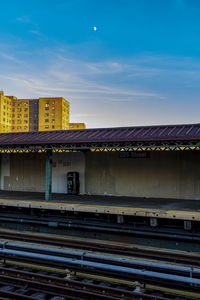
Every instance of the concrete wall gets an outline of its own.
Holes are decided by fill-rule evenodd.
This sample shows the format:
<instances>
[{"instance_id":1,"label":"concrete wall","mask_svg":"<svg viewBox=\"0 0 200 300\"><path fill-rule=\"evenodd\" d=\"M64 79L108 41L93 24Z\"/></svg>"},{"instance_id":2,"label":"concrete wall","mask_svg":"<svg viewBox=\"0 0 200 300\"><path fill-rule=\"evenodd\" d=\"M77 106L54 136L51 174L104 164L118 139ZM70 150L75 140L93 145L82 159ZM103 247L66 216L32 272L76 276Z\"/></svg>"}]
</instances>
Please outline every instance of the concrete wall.
<instances>
[{"instance_id":1,"label":"concrete wall","mask_svg":"<svg viewBox=\"0 0 200 300\"><path fill-rule=\"evenodd\" d=\"M75 172L73 171L79 172L80 180L80 193L83 194L85 193L85 157L84 153L78 152L68 152L64 153L53 153L53 158L52 179L52 191L56 193L67 193L67 179L66 177L68 172Z\"/></svg>"},{"instance_id":2,"label":"concrete wall","mask_svg":"<svg viewBox=\"0 0 200 300\"><path fill-rule=\"evenodd\" d=\"M45 155L38 153L25 153L21 154L1 154L1 189L4 190L22 191L45 192ZM80 176L80 193L83 194L85 193L85 157L83 153L69 153L53 153L52 176L52 191L56 193L67 193L67 182L66 178L67 172L74 171L79 172Z\"/></svg>"},{"instance_id":3,"label":"concrete wall","mask_svg":"<svg viewBox=\"0 0 200 300\"><path fill-rule=\"evenodd\" d=\"M87 193L97 195L111 194L112 195L123 195L141 197L183 198L184 199L200 199L200 173L199 169L200 161L200 153L197 151L186 151L184 152L179 151L175 152L152 152L149 158L120 158L118 152L90 153L53 153L52 183L52 191L59 193L67 193L66 175L69 171L76 171L80 173L80 190L81 194ZM25 153L21 154L1 154L1 189L21 191L32 191L45 192L45 155L37 153Z\"/></svg>"},{"instance_id":4,"label":"concrete wall","mask_svg":"<svg viewBox=\"0 0 200 300\"><path fill-rule=\"evenodd\" d=\"M21 154L1 154L1 177L4 181L1 180L1 189L15 191L32 191L43 192L45 188L45 167L44 154L28 153Z\"/></svg>"},{"instance_id":5,"label":"concrete wall","mask_svg":"<svg viewBox=\"0 0 200 300\"><path fill-rule=\"evenodd\" d=\"M144 197L182 198L187 199L200 199L200 173L199 169L200 163L200 153L197 151L186 151L184 152L178 151L176 152L152 152L149 158L120 158L118 152L108 153L87 153L86 158L86 193L103 195L101 194L122 195Z\"/></svg>"}]
</instances>

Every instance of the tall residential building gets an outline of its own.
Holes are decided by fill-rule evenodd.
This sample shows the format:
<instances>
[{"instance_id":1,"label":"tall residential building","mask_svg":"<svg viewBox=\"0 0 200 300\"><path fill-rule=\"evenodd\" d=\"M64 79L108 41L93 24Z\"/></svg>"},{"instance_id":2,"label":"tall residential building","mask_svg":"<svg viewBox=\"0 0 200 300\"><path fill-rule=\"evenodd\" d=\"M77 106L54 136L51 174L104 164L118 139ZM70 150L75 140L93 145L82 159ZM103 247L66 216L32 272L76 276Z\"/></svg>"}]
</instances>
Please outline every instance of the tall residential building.
<instances>
[{"instance_id":1,"label":"tall residential building","mask_svg":"<svg viewBox=\"0 0 200 300\"><path fill-rule=\"evenodd\" d=\"M34 99L18 99L13 96L5 96L1 90L0 93L0 133L5 132L15 132L38 131L60 130L79 129L85 129L86 127L84 123L69 123L69 102L65 99L61 97L44 98Z\"/></svg>"}]
</instances>

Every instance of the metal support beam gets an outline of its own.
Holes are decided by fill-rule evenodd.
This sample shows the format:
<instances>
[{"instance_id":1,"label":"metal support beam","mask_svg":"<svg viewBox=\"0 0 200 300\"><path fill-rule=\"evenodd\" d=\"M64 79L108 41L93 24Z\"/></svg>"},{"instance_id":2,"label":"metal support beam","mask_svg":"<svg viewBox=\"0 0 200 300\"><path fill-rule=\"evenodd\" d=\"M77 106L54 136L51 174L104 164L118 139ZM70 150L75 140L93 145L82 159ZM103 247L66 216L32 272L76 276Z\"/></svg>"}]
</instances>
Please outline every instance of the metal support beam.
<instances>
[{"instance_id":1,"label":"metal support beam","mask_svg":"<svg viewBox=\"0 0 200 300\"><path fill-rule=\"evenodd\" d=\"M46 160L45 177L45 200L47 201L52 200L52 188L51 184L52 180L52 150L47 150L46 153Z\"/></svg>"}]
</instances>

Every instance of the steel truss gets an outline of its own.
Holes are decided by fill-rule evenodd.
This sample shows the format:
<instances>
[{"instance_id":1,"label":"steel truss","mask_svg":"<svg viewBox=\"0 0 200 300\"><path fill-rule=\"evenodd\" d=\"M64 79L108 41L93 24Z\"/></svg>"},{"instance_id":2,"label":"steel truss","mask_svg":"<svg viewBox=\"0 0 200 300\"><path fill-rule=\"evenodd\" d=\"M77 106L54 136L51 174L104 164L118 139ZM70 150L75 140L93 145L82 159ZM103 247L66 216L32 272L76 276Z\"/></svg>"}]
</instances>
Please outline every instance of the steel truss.
<instances>
[{"instance_id":1,"label":"steel truss","mask_svg":"<svg viewBox=\"0 0 200 300\"><path fill-rule=\"evenodd\" d=\"M75 152L80 151L103 152L108 152L131 151L175 151L196 150L200 150L200 140L196 141L167 141L159 142L154 141L152 142L131 142L127 143L123 142L113 143L79 143L57 144L35 145L24 145L0 146L0 153L19 153L42 152L46 152L47 150L51 150L54 152Z\"/></svg>"}]
</instances>

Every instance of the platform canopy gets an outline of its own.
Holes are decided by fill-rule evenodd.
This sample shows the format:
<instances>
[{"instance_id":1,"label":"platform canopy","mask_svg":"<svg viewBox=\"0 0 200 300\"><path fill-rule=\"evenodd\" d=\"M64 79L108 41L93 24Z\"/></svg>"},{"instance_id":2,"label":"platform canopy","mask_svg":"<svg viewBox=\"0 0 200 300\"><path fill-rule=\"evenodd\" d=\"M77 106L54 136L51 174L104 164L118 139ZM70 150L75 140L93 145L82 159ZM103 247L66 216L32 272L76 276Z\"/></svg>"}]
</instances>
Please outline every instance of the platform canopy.
<instances>
[{"instance_id":1,"label":"platform canopy","mask_svg":"<svg viewBox=\"0 0 200 300\"><path fill-rule=\"evenodd\" d=\"M101 128L78 130L43 131L37 132L7 133L0 134L0 152L46 152L48 149L56 152L69 151L78 151L82 150L97 151L131 151L176 150L200 150L200 124L184 124L182 125L168 125L146 126L125 127L107 128Z\"/></svg>"}]
</instances>

